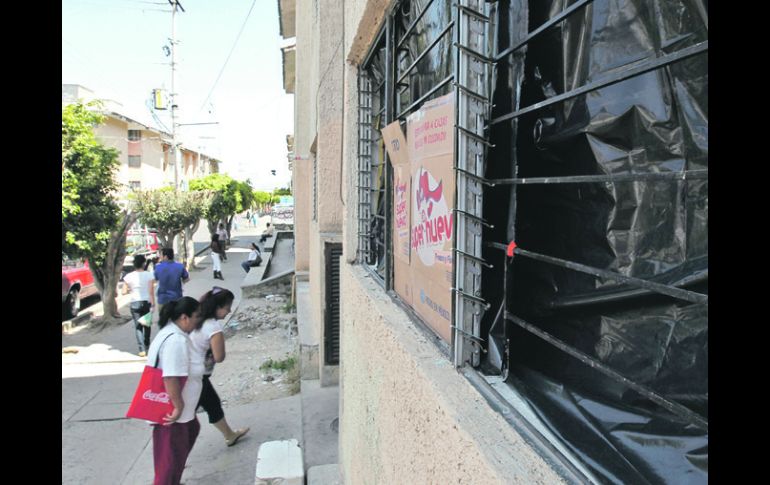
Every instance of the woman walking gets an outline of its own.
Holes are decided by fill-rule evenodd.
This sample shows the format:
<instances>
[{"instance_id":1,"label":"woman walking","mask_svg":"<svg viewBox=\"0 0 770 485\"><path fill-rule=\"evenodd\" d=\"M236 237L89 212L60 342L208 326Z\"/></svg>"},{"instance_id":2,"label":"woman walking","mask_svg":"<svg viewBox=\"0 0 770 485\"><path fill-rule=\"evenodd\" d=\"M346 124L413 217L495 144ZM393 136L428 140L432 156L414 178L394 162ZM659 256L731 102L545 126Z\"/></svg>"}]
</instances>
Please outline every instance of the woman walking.
<instances>
[{"instance_id":1,"label":"woman walking","mask_svg":"<svg viewBox=\"0 0 770 485\"><path fill-rule=\"evenodd\" d=\"M208 415L210 423L220 431L224 437L227 446L233 446L249 431L248 427L241 429L233 430L226 421L219 397L212 385L210 379L215 363L222 362L225 358L225 344L223 330L219 321L230 313L234 296L231 291L219 287L215 287L200 298L201 310L201 317L204 321L200 329L191 333L190 337L194 350L193 357L195 365L203 366L202 389L198 406L202 407Z\"/></svg>"},{"instance_id":2,"label":"woman walking","mask_svg":"<svg viewBox=\"0 0 770 485\"><path fill-rule=\"evenodd\" d=\"M177 300L173 300L165 304L161 312L159 322L160 330L150 346L148 354L148 365L155 365L162 370L164 386L173 406L172 412L163 418L165 423L153 425L153 453L155 477L153 485L179 485L186 461L200 431L200 426L195 414L196 404L200 397L202 385L202 367L193 365L191 358L193 354L189 333L201 326L202 321L199 310L199 304L195 299L186 296Z\"/></svg>"},{"instance_id":3,"label":"woman walking","mask_svg":"<svg viewBox=\"0 0 770 485\"><path fill-rule=\"evenodd\" d=\"M219 234L215 233L211 237L211 257L213 262L213 266L214 278L217 279L224 280L221 271L221 260L224 253L222 242L220 241Z\"/></svg>"},{"instance_id":4,"label":"woman walking","mask_svg":"<svg viewBox=\"0 0 770 485\"><path fill-rule=\"evenodd\" d=\"M153 306L150 285L154 275L146 270L146 258L142 255L138 255L134 257L133 264L135 270L124 277L123 294L131 293L130 311L135 327L135 333L139 350L138 356L145 357L150 344L151 330L151 326L140 323L140 318L146 314L151 312Z\"/></svg>"}]
</instances>

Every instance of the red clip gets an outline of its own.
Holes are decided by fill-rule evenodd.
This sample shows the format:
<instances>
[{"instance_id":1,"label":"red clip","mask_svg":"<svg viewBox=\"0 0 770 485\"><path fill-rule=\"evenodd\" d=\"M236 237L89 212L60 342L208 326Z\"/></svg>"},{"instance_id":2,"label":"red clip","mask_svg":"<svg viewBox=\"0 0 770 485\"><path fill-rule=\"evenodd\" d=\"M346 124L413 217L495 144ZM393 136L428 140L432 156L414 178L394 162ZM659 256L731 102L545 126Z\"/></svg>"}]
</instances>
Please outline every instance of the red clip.
<instances>
[{"instance_id":1,"label":"red clip","mask_svg":"<svg viewBox=\"0 0 770 485\"><path fill-rule=\"evenodd\" d=\"M507 249L507 256L512 258L514 255L514 248L518 247L514 241L511 241L508 246Z\"/></svg>"}]
</instances>

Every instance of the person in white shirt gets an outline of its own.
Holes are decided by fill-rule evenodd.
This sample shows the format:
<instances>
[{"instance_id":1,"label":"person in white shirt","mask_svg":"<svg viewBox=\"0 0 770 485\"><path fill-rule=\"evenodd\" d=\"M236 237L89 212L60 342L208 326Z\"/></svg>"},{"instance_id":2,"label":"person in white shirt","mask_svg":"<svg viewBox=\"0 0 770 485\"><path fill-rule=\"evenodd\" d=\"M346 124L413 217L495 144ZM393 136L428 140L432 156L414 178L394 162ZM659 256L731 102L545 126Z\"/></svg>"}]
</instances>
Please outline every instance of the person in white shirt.
<instances>
[{"instance_id":1,"label":"person in white shirt","mask_svg":"<svg viewBox=\"0 0 770 485\"><path fill-rule=\"evenodd\" d=\"M241 262L242 268L248 273L251 267L259 266L262 260L261 255L261 251L257 244L251 242L251 250L248 256L246 261Z\"/></svg>"},{"instance_id":2,"label":"person in white shirt","mask_svg":"<svg viewBox=\"0 0 770 485\"><path fill-rule=\"evenodd\" d=\"M193 298L185 296L179 299L170 301L163 306L158 323L161 328L150 346L148 353L148 365L157 366L162 372L165 389L174 409L163 418L164 424L153 424L153 453L155 477L154 484L179 484L187 459L200 431L200 425L195 415L196 405L201 395L203 366L195 364L191 359L194 352L189 336L190 332L201 327L203 321L199 311L200 304Z\"/></svg>"},{"instance_id":3,"label":"person in white shirt","mask_svg":"<svg viewBox=\"0 0 770 485\"><path fill-rule=\"evenodd\" d=\"M123 294L131 293L130 311L135 327L135 333L139 350L138 356L145 357L150 344L151 330L151 326L140 323L139 318L152 311L152 306L150 292L150 285L154 275L150 272L146 271L146 258L142 255L138 255L134 257L133 264L135 270L124 277Z\"/></svg>"},{"instance_id":4,"label":"person in white shirt","mask_svg":"<svg viewBox=\"0 0 770 485\"><path fill-rule=\"evenodd\" d=\"M227 260L226 251L229 240L229 235L223 223L220 223L216 232L219 236L219 241L222 247L222 258L225 262Z\"/></svg>"},{"instance_id":5,"label":"person in white shirt","mask_svg":"<svg viewBox=\"0 0 770 485\"><path fill-rule=\"evenodd\" d=\"M233 446L249 431L248 427L236 430L232 429L225 418L220 399L213 386L210 379L215 363L222 362L225 358L225 345L223 329L219 321L230 313L234 295L230 290L214 286L212 290L204 294L200 299L201 309L201 318L205 321L200 329L193 331L190 335L193 349L192 360L193 364L204 368L202 382L202 389L198 406L202 407L208 415L210 423L224 435L226 446Z\"/></svg>"}]
</instances>

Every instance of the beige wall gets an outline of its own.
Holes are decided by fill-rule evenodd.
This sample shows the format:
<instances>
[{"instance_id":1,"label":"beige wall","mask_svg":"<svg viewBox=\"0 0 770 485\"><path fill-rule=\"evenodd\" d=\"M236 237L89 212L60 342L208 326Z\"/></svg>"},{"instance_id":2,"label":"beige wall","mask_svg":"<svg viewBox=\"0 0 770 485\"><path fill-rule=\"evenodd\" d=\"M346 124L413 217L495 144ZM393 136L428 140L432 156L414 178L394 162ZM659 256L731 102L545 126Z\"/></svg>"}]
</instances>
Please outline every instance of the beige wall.
<instances>
[{"instance_id":1,"label":"beige wall","mask_svg":"<svg viewBox=\"0 0 770 485\"><path fill-rule=\"evenodd\" d=\"M173 180L173 170L171 174L171 179L168 179L168 174L163 172L162 167L163 150L160 136L157 132L142 130L141 150L142 162L141 168L128 167L128 128L134 129L128 122L110 117L106 117L104 123L95 129L96 136L104 145L117 149L119 153L120 166L116 176L118 183L128 186L130 181L140 181L142 189L158 188Z\"/></svg>"},{"instance_id":2,"label":"beige wall","mask_svg":"<svg viewBox=\"0 0 770 485\"><path fill-rule=\"evenodd\" d=\"M564 482L551 468L498 413L492 410L483 398L422 333L417 330L403 311L396 307L360 265L342 264L342 299L340 418L340 462L344 483L353 484L431 483L508 484L554 484Z\"/></svg>"},{"instance_id":3,"label":"beige wall","mask_svg":"<svg viewBox=\"0 0 770 485\"><path fill-rule=\"evenodd\" d=\"M310 181L312 165L312 160L306 160L295 160L293 163L293 181L295 208L294 218L295 218L294 230L295 242L295 272L302 272L308 271L310 266L309 255L309 248L310 220L311 214L310 203L312 198Z\"/></svg>"}]
</instances>

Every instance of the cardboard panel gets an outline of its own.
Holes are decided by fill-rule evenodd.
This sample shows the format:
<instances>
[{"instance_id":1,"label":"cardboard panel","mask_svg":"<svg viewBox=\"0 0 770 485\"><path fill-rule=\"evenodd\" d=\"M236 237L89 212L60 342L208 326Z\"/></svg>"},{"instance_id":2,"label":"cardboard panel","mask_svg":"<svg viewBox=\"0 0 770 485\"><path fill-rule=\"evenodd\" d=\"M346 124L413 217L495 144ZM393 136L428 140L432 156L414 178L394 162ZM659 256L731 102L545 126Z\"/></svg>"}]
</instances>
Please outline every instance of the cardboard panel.
<instances>
[{"instance_id":1,"label":"cardboard panel","mask_svg":"<svg viewBox=\"0 0 770 485\"><path fill-rule=\"evenodd\" d=\"M451 327L452 275L453 259L451 250L454 221L452 209L454 205L455 179L453 168L454 126L454 95L450 94L430 102L407 119L407 137L412 178L411 189L411 247L412 251L410 263L413 281L413 306L418 315L446 341L451 342Z\"/></svg>"}]
</instances>

